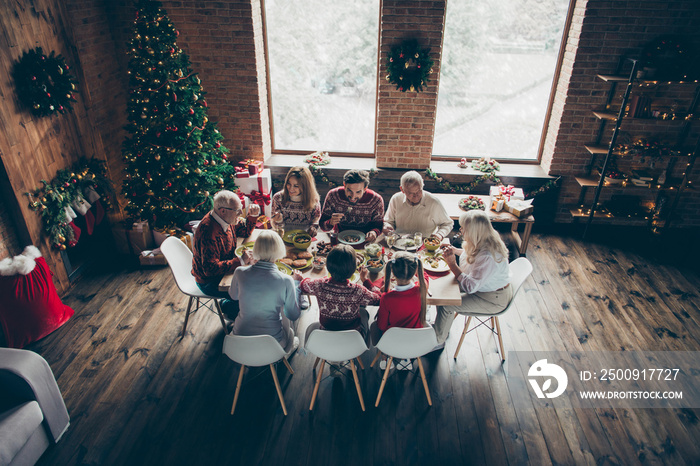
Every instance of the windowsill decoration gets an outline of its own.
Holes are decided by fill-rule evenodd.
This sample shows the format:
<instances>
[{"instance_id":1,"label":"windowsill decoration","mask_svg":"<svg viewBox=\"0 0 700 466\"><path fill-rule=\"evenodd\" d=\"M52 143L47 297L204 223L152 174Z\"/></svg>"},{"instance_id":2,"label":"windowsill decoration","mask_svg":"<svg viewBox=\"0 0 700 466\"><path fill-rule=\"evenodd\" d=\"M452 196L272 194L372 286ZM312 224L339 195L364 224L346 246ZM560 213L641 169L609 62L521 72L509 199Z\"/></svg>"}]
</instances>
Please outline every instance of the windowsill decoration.
<instances>
[{"instance_id":1,"label":"windowsill decoration","mask_svg":"<svg viewBox=\"0 0 700 466\"><path fill-rule=\"evenodd\" d=\"M416 39L409 39L391 49L387 61L387 73L386 80L395 85L398 90L404 92L408 91L415 92L420 92L429 80L429 75L433 72L433 68L434 61L429 57L430 48L421 49Z\"/></svg>"},{"instance_id":2,"label":"windowsill decoration","mask_svg":"<svg viewBox=\"0 0 700 466\"><path fill-rule=\"evenodd\" d=\"M77 100L73 97L76 90L76 82L74 78L69 72L69 67L61 55L56 56L53 50L47 57L40 46L25 53L15 64L12 73L20 101L29 108L35 116L46 116L56 113L65 113L72 110L72 104Z\"/></svg>"},{"instance_id":3,"label":"windowsill decoration","mask_svg":"<svg viewBox=\"0 0 700 466\"><path fill-rule=\"evenodd\" d=\"M479 159L472 161L472 168L485 173L493 173L500 170L500 165L497 161L493 160L488 157L483 157Z\"/></svg>"}]
</instances>

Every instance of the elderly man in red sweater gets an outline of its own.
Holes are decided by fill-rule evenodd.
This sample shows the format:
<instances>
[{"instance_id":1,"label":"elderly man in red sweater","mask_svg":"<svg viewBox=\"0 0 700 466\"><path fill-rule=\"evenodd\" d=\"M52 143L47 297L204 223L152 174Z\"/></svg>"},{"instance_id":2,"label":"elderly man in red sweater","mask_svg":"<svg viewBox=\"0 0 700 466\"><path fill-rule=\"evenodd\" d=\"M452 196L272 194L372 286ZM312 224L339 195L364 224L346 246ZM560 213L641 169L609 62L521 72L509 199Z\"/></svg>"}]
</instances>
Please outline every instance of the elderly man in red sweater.
<instances>
[{"instance_id":1,"label":"elderly man in red sweater","mask_svg":"<svg viewBox=\"0 0 700 466\"><path fill-rule=\"evenodd\" d=\"M239 218L242 212L242 207L240 199L233 191L223 190L216 193L213 200L214 206L213 210L206 214L198 226L194 235L192 272L199 288L208 295L222 298L220 303L223 312L228 320L234 320L238 312L238 302L230 299L228 293L218 291L218 285L224 275L231 273L239 266L250 262L253 254L248 250L244 251L240 259L235 256L236 240L239 236L244 238L249 236L255 227L257 219L260 214L260 207L254 204L249 207L247 219L243 220Z\"/></svg>"}]
</instances>

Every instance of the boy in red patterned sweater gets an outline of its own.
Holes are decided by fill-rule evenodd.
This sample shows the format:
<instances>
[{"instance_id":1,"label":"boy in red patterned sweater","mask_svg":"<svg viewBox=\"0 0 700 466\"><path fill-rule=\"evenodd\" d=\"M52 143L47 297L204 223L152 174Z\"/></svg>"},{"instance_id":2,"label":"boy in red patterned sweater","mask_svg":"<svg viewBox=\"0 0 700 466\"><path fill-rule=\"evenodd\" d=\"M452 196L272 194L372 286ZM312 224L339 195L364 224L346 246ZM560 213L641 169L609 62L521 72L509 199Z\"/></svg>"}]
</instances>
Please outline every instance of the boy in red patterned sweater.
<instances>
[{"instance_id":1,"label":"boy in red patterned sweater","mask_svg":"<svg viewBox=\"0 0 700 466\"><path fill-rule=\"evenodd\" d=\"M320 317L319 322L312 324L306 330L306 341L314 329L322 329L335 331L355 329L359 331L366 340L368 335L368 313L365 307L369 305L378 305L380 301L380 291L369 279L369 271L363 266L359 273L360 279L365 286L348 282L356 269L356 254L354 249L348 245L340 244L331 250L327 258L326 266L331 276L320 279L305 279L300 282L301 292L315 295L318 301Z\"/></svg>"}]
</instances>

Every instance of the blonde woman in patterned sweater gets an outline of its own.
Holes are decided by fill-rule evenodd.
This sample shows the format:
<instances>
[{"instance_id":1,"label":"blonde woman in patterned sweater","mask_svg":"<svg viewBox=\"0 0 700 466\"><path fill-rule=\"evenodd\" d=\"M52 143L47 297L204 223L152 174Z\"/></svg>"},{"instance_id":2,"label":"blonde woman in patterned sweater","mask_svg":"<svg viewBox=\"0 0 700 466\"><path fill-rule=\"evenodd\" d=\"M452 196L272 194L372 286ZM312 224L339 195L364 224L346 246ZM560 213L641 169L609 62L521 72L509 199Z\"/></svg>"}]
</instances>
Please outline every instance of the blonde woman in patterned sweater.
<instances>
[{"instance_id":1,"label":"blonde woman in patterned sweater","mask_svg":"<svg viewBox=\"0 0 700 466\"><path fill-rule=\"evenodd\" d=\"M312 236L316 234L321 213L320 200L313 176L308 168L303 166L291 167L286 177L283 189L272 197L272 210L273 214L272 221L276 224L284 224L286 231L297 229L308 231Z\"/></svg>"}]
</instances>

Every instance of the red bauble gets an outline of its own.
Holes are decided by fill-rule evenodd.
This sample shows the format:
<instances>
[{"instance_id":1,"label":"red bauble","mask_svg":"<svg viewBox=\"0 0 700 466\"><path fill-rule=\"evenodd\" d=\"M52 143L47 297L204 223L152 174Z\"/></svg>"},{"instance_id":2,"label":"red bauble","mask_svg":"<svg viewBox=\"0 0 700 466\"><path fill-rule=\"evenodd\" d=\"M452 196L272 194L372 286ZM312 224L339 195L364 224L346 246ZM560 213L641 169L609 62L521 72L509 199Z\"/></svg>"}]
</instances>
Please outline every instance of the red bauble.
<instances>
[{"instance_id":1,"label":"red bauble","mask_svg":"<svg viewBox=\"0 0 700 466\"><path fill-rule=\"evenodd\" d=\"M216 142L215 147L216 148L220 148L221 144L218 142Z\"/></svg>"},{"instance_id":2,"label":"red bauble","mask_svg":"<svg viewBox=\"0 0 700 466\"><path fill-rule=\"evenodd\" d=\"M190 107L189 114L192 115L195 113L193 109L191 108Z\"/></svg>"}]
</instances>

